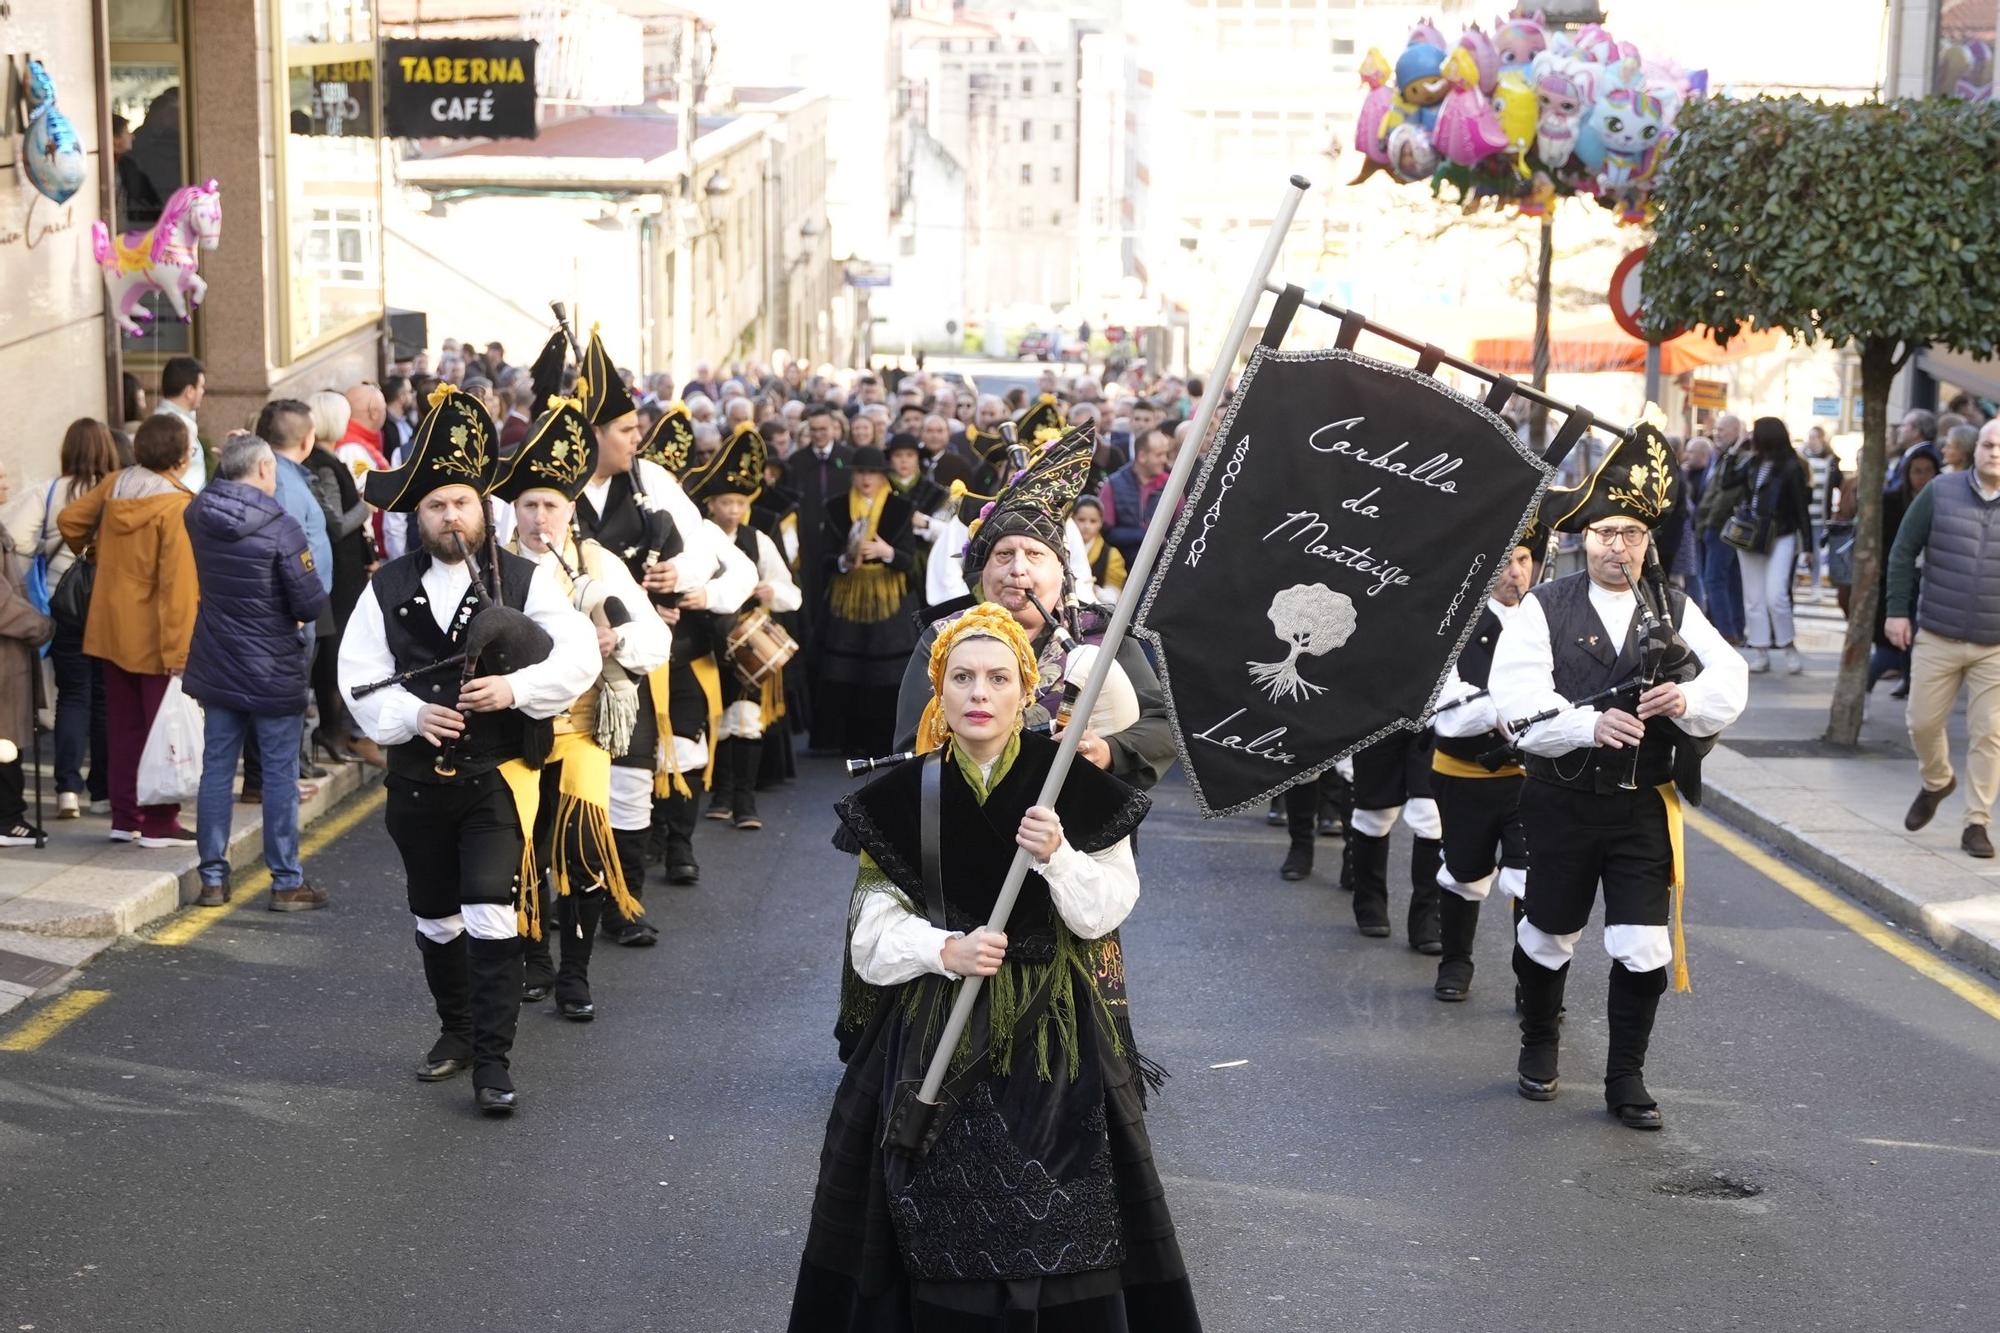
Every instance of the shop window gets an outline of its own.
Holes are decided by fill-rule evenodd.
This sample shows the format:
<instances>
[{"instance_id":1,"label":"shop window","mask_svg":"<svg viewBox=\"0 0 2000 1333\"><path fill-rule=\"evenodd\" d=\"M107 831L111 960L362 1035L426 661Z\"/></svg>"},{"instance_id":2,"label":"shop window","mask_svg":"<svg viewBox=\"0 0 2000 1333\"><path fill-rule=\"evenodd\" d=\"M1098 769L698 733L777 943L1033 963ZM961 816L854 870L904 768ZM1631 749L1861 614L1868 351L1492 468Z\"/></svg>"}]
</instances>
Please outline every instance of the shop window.
<instances>
[{"instance_id":1,"label":"shop window","mask_svg":"<svg viewBox=\"0 0 2000 1333\"><path fill-rule=\"evenodd\" d=\"M286 282L279 288L280 326L286 334L283 360L289 363L320 344L379 320L382 308L380 152L375 123L375 0L280 0L279 50L283 53L285 130L278 162L283 204L279 221L284 253L290 257Z\"/></svg>"},{"instance_id":2,"label":"shop window","mask_svg":"<svg viewBox=\"0 0 2000 1333\"><path fill-rule=\"evenodd\" d=\"M113 183L112 222L118 232L145 231L158 222L169 198L190 179L189 145L186 132L184 20L182 0L110 0L108 7L108 102L112 120ZM196 352L195 325L181 321L157 292L139 302L154 317L140 321L145 331L137 337L123 336L120 341L129 366L137 370L153 368L170 356Z\"/></svg>"},{"instance_id":3,"label":"shop window","mask_svg":"<svg viewBox=\"0 0 2000 1333\"><path fill-rule=\"evenodd\" d=\"M2000 37L2000 0L1942 0L1938 17L1938 46L1930 90L1936 94L1984 101L2000 90L2000 79L1996 79L1995 43Z\"/></svg>"}]
</instances>

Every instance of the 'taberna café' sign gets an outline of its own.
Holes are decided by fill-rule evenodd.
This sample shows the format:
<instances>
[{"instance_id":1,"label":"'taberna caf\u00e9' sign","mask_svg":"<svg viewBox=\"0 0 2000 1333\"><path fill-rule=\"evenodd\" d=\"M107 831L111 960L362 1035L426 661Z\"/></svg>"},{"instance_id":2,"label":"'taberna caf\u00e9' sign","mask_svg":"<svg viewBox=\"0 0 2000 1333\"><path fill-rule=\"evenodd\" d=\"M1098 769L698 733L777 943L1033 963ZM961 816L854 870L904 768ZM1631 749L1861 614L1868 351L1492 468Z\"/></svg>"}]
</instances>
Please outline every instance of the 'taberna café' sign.
<instances>
[{"instance_id":1,"label":"'taberna caf\u00e9' sign","mask_svg":"<svg viewBox=\"0 0 2000 1333\"><path fill-rule=\"evenodd\" d=\"M454 39L394 39L383 42L382 98L385 132L391 136L415 138L533 138L537 135L535 64L538 42L520 40Z\"/></svg>"}]
</instances>

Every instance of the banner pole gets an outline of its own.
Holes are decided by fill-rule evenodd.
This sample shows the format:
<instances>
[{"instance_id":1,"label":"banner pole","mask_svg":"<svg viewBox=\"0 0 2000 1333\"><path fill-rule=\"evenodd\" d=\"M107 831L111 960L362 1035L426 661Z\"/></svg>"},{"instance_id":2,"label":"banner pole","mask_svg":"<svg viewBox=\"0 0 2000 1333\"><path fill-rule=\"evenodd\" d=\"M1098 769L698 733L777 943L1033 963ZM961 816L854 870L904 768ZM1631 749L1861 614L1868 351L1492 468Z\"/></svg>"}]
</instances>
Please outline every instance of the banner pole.
<instances>
[{"instance_id":1,"label":"banner pole","mask_svg":"<svg viewBox=\"0 0 2000 1333\"><path fill-rule=\"evenodd\" d=\"M1117 646L1125 636L1189 479L1239 353L1309 182L1296 174L1289 181L1204 390L1186 446L1175 460L1104 634L1101 646L1071 713L1074 720L1062 740L1036 804L1052 808L1063 785L1085 727L1115 660ZM974 976L964 978L916 1098L918 1102L934 1108L957 1043L968 1021L985 978ZM1031 854L1024 847L1016 851L987 924L989 931L1003 931L1031 864Z\"/></svg>"}]
</instances>

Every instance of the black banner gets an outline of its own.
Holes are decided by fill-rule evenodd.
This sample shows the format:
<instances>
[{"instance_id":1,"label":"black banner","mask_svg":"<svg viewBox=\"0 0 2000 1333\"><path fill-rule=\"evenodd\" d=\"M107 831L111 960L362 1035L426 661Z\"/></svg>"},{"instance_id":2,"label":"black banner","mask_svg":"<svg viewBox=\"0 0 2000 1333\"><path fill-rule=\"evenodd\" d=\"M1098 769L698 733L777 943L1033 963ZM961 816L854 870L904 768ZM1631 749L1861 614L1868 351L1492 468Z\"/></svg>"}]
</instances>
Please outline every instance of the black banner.
<instances>
[{"instance_id":1,"label":"black banner","mask_svg":"<svg viewBox=\"0 0 2000 1333\"><path fill-rule=\"evenodd\" d=\"M1222 815L1256 805L1381 735L1426 716L1500 566L1548 483L1549 471L1498 415L1423 374L1345 351L1281 352L1256 348L1238 394L1175 524L1140 612L1140 632L1156 647L1180 754L1204 815Z\"/></svg>"},{"instance_id":2,"label":"black banner","mask_svg":"<svg viewBox=\"0 0 2000 1333\"><path fill-rule=\"evenodd\" d=\"M374 86L376 70L373 59L367 59L291 67L288 133L296 135L338 137L374 137L376 132Z\"/></svg>"},{"instance_id":3,"label":"black banner","mask_svg":"<svg viewBox=\"0 0 2000 1333\"><path fill-rule=\"evenodd\" d=\"M415 138L534 138L537 134L535 64L538 43L533 41L488 39L394 39L383 42L383 119L387 135Z\"/></svg>"}]
</instances>

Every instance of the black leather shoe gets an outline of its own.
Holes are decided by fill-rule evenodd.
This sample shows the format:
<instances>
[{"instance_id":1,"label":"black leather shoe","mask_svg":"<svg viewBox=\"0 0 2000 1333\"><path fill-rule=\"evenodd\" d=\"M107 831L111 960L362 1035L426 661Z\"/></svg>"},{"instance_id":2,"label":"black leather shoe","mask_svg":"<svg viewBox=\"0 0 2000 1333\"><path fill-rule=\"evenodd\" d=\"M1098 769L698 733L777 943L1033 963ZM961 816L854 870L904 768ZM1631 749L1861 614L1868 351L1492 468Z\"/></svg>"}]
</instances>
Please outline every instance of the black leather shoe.
<instances>
[{"instance_id":1,"label":"black leather shoe","mask_svg":"<svg viewBox=\"0 0 2000 1333\"><path fill-rule=\"evenodd\" d=\"M1304 846L1295 845L1290 848L1281 866L1281 878L1287 881L1297 881L1305 879L1310 873L1313 865L1313 848L1309 844Z\"/></svg>"},{"instance_id":2,"label":"black leather shoe","mask_svg":"<svg viewBox=\"0 0 2000 1333\"><path fill-rule=\"evenodd\" d=\"M1344 836L1344 827L1339 820L1330 816L1320 817L1317 823L1317 835L1321 837L1334 838Z\"/></svg>"},{"instance_id":3,"label":"black leather shoe","mask_svg":"<svg viewBox=\"0 0 2000 1333\"><path fill-rule=\"evenodd\" d=\"M522 1002L528 1004L539 1003L549 998L553 991L553 982L534 981L524 984L522 990Z\"/></svg>"},{"instance_id":4,"label":"black leather shoe","mask_svg":"<svg viewBox=\"0 0 2000 1333\"><path fill-rule=\"evenodd\" d=\"M416 1079L427 1082L438 1082L447 1080L467 1071L471 1068L470 1058L445 1057L437 1060L427 1058L420 1062L415 1071Z\"/></svg>"},{"instance_id":5,"label":"black leather shoe","mask_svg":"<svg viewBox=\"0 0 2000 1333\"><path fill-rule=\"evenodd\" d=\"M1265 817L1266 825L1272 827L1284 827L1287 822L1287 818L1282 798L1272 801Z\"/></svg>"},{"instance_id":6,"label":"black leather shoe","mask_svg":"<svg viewBox=\"0 0 2000 1333\"><path fill-rule=\"evenodd\" d=\"M1989 860L1995 856L1995 850L1985 825L1966 825L1962 833L1961 846L1962 850L1972 857Z\"/></svg>"},{"instance_id":7,"label":"black leather shoe","mask_svg":"<svg viewBox=\"0 0 2000 1333\"><path fill-rule=\"evenodd\" d=\"M517 1094L512 1090L487 1087L480 1087L475 1090L475 1102L480 1112L488 1116L499 1117L510 1116L516 1108L518 1101Z\"/></svg>"},{"instance_id":8,"label":"black leather shoe","mask_svg":"<svg viewBox=\"0 0 2000 1333\"><path fill-rule=\"evenodd\" d=\"M1425 939L1411 943L1411 948L1422 955L1431 956L1440 956L1443 952L1443 946L1441 941L1436 939Z\"/></svg>"},{"instance_id":9,"label":"black leather shoe","mask_svg":"<svg viewBox=\"0 0 2000 1333\"><path fill-rule=\"evenodd\" d=\"M666 874L668 883L675 885L691 885L698 882L700 874L698 865L691 863L676 863L667 865Z\"/></svg>"},{"instance_id":10,"label":"black leather shoe","mask_svg":"<svg viewBox=\"0 0 2000 1333\"><path fill-rule=\"evenodd\" d=\"M1933 791L1926 789L1920 791L1907 812L1904 822L1906 830L1915 832L1922 829L1931 821L1939 807L1956 789L1957 784L1955 776L1943 788Z\"/></svg>"},{"instance_id":11,"label":"black leather shoe","mask_svg":"<svg viewBox=\"0 0 2000 1333\"><path fill-rule=\"evenodd\" d=\"M614 943L627 948L651 947L657 943L658 931L645 923L629 923L624 925L610 927L605 932Z\"/></svg>"},{"instance_id":12,"label":"black leather shoe","mask_svg":"<svg viewBox=\"0 0 2000 1333\"><path fill-rule=\"evenodd\" d=\"M1658 1106L1622 1105L1611 1109L1611 1113L1627 1128L1644 1131L1656 1131L1663 1128L1663 1116Z\"/></svg>"},{"instance_id":13,"label":"black leather shoe","mask_svg":"<svg viewBox=\"0 0 2000 1333\"><path fill-rule=\"evenodd\" d=\"M595 1014L594 1003L590 1001L557 1001L557 1011L562 1018L575 1022L585 1023L594 1021Z\"/></svg>"},{"instance_id":14,"label":"black leather shoe","mask_svg":"<svg viewBox=\"0 0 2000 1333\"><path fill-rule=\"evenodd\" d=\"M1559 1087L1559 1079L1551 1079L1546 1082L1532 1079L1524 1075L1517 1075L1517 1090L1520 1096L1526 1099L1539 1102L1553 1101L1557 1095Z\"/></svg>"},{"instance_id":15,"label":"black leather shoe","mask_svg":"<svg viewBox=\"0 0 2000 1333\"><path fill-rule=\"evenodd\" d=\"M1366 937L1375 938L1388 938L1391 933L1391 927L1387 924L1368 923L1358 925L1359 932Z\"/></svg>"}]
</instances>

